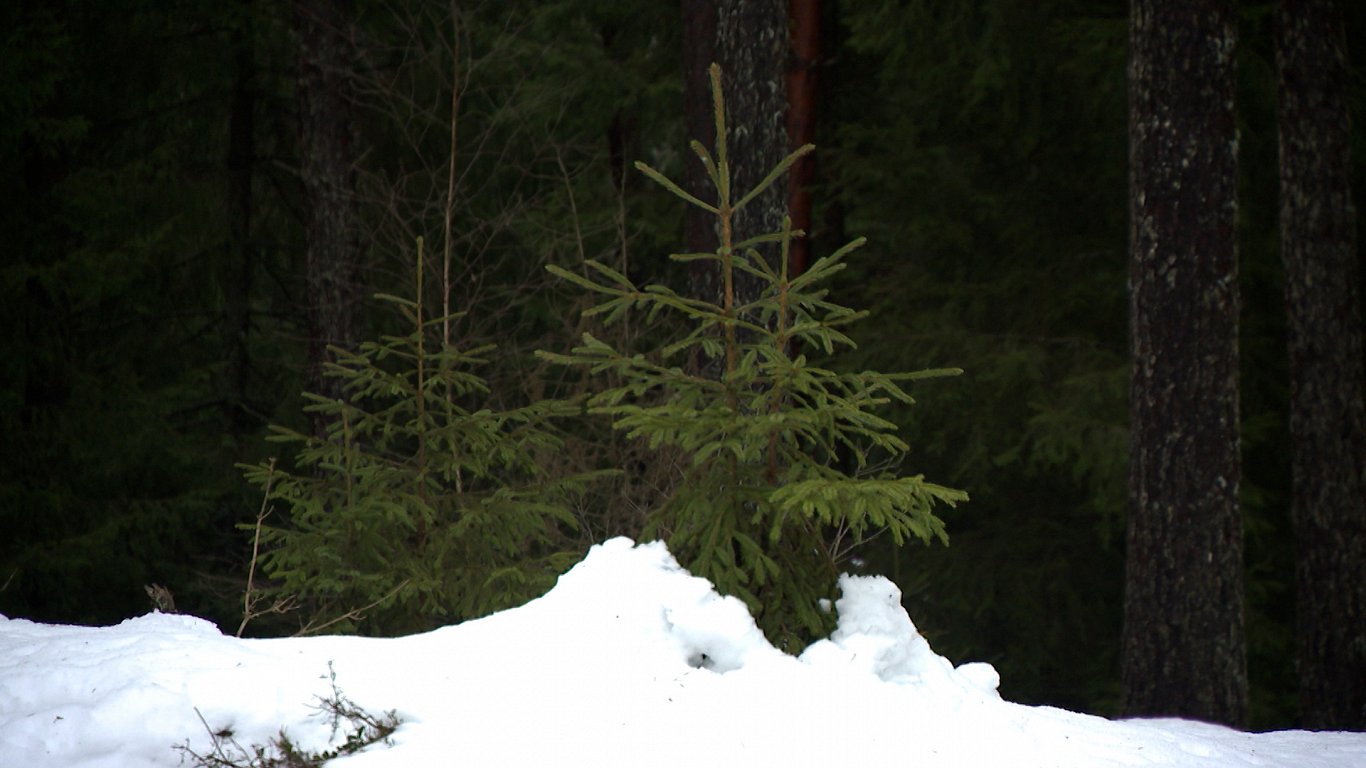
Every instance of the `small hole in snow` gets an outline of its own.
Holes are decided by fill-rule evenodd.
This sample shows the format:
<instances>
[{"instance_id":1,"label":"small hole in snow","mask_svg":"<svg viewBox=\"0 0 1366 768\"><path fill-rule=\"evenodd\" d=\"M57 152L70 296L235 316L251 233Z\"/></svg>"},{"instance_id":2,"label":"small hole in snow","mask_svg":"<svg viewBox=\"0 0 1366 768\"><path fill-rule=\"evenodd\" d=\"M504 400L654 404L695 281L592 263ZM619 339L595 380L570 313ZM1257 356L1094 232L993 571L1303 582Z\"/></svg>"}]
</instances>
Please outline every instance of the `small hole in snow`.
<instances>
[{"instance_id":1,"label":"small hole in snow","mask_svg":"<svg viewBox=\"0 0 1366 768\"><path fill-rule=\"evenodd\" d=\"M712 669L712 661L706 653L702 652L692 654L688 657L687 662L690 666L696 669Z\"/></svg>"}]
</instances>

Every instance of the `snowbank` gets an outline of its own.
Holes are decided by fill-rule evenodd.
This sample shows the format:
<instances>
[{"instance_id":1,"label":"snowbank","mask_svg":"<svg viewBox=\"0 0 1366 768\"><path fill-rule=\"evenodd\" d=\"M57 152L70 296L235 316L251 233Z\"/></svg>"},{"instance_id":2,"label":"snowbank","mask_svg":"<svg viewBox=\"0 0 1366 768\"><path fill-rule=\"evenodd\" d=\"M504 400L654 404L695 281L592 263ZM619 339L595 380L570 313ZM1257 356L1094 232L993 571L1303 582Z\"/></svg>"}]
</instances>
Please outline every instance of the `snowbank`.
<instances>
[{"instance_id":1,"label":"snowbank","mask_svg":"<svg viewBox=\"0 0 1366 768\"><path fill-rule=\"evenodd\" d=\"M884 578L843 577L836 632L795 659L769 646L743 605L683 570L661 544L614 539L596 547L546 595L517 609L420 635L394 639L339 637L239 641L192 617L153 614L105 628L54 626L0 617L0 765L30 768L134 768L182 765L176 744L207 752L212 731L232 734L241 744L266 743L283 729L302 747L320 750L339 737L312 704L332 693L332 678L347 697L374 713L395 709L404 723L387 748L377 745L331 764L351 768L434 766L802 766L826 764L872 766L1190 766L1291 765L1312 768L1366 766L1366 734L1250 733L1180 721L1117 722L1051 708L1026 707L1000 700L996 671L984 663L955 666L932 650L901 607L898 589Z\"/></svg>"}]
</instances>

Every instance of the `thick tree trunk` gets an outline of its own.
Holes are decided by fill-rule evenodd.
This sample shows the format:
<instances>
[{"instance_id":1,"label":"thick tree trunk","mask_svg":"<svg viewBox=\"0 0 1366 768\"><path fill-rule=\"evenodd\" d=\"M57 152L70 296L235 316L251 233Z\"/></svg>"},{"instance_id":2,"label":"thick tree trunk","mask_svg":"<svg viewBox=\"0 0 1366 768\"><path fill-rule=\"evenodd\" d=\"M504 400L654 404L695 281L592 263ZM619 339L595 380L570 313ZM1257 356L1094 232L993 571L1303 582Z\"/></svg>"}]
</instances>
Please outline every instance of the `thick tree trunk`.
<instances>
[{"instance_id":1,"label":"thick tree trunk","mask_svg":"<svg viewBox=\"0 0 1366 768\"><path fill-rule=\"evenodd\" d=\"M787 0L684 0L685 106L689 134L707 144L712 135L712 110L706 70L711 61L697 62L704 54L721 65L729 137L728 146L734 195L738 198L756 185L787 153L786 115L787 111L786 72L789 45ZM786 186L776 183L734 215L735 241L780 229L786 210ZM693 295L719 301L722 285L715 262L694 261L690 279ZM715 250L714 222L709 218L690 220L685 233L690 251L698 244L710 243L697 251ZM749 274L736 273L735 300L737 308L758 297L761 282ZM709 190L709 182L691 170L685 180L691 190ZM703 200L715 200L714 192L701 195ZM700 165L690 158L689 168ZM771 259L772 249L764 254Z\"/></svg>"},{"instance_id":2,"label":"thick tree trunk","mask_svg":"<svg viewBox=\"0 0 1366 768\"><path fill-rule=\"evenodd\" d=\"M249 405L248 385L250 361L247 341L250 330L249 302L255 258L251 236L253 212L253 178L255 155L256 80L252 38L250 0L242 0L238 5L240 17L232 35L234 75L229 112L227 166L228 237L227 252L220 281L224 294L224 341L226 352L224 404L229 423L237 434L244 433L255 424Z\"/></svg>"},{"instance_id":3,"label":"thick tree trunk","mask_svg":"<svg viewBox=\"0 0 1366 768\"><path fill-rule=\"evenodd\" d=\"M1238 725L1246 719L1247 694L1243 596L1243 533L1239 507L1238 290L1235 214L1236 135L1233 105L1235 18L1230 0L1132 0L1131 11L1130 114L1131 163L1131 469L1122 671L1125 712L1134 715L1173 715Z\"/></svg>"},{"instance_id":4,"label":"thick tree trunk","mask_svg":"<svg viewBox=\"0 0 1366 768\"><path fill-rule=\"evenodd\" d=\"M1355 218L1350 182L1350 136L1347 102L1348 80L1342 7L1332 0L1282 1L1277 24L1282 253L1285 264L1291 387L1290 419L1293 477L1293 515L1297 548L1297 643L1303 725L1310 728L1366 729L1366 476L1366 413L1363 408L1362 319L1358 283Z\"/></svg>"},{"instance_id":5,"label":"thick tree trunk","mask_svg":"<svg viewBox=\"0 0 1366 768\"><path fill-rule=\"evenodd\" d=\"M294 26L299 46L298 73L301 173L308 204L305 223L309 337L307 386L310 391L328 397L340 397L339 383L322 375L324 363L332 359L328 345L354 349L358 343L357 312L359 301L359 234L356 189L354 104L349 35L352 11L348 0L298 0L294 6ZM323 434L327 422L318 415L314 421L314 434Z\"/></svg>"},{"instance_id":6,"label":"thick tree trunk","mask_svg":"<svg viewBox=\"0 0 1366 768\"><path fill-rule=\"evenodd\" d=\"M716 56L724 74L723 89L726 103L733 190L740 195L755 187L788 153L786 75L790 41L786 0L717 0ZM736 241L781 229L786 210L787 192L785 184L776 183L734 215L733 223ZM761 283L747 273L736 280L736 306L742 306L757 298ZM770 246L759 251L774 264L776 248Z\"/></svg>"}]
</instances>

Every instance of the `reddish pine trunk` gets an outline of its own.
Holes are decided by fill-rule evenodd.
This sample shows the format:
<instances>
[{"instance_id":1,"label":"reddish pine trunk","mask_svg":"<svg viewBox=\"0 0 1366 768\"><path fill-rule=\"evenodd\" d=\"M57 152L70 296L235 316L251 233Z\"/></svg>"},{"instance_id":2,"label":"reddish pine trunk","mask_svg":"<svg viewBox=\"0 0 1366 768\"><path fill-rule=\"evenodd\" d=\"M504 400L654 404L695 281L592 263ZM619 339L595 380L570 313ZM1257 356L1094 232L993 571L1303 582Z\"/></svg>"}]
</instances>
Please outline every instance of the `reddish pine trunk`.
<instances>
[{"instance_id":1,"label":"reddish pine trunk","mask_svg":"<svg viewBox=\"0 0 1366 768\"><path fill-rule=\"evenodd\" d=\"M817 69L821 55L821 0L789 0L792 35L792 58L787 78L788 106L787 128L789 147L792 151L804 145L815 144L818 94ZM804 272L810 259L813 203L811 188L815 178L815 154L809 154L792 165L788 181L788 209L793 228L805 231L808 235L793 242L791 248L791 273L794 277Z\"/></svg>"}]
</instances>

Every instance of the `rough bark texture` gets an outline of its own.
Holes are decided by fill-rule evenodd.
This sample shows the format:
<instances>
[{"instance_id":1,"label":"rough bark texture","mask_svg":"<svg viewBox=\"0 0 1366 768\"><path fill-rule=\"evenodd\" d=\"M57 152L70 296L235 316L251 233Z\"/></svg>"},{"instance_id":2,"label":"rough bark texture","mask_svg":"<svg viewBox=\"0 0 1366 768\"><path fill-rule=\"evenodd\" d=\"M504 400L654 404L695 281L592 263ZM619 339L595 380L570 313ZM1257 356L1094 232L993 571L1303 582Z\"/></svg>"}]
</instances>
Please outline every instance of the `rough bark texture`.
<instances>
[{"instance_id":1,"label":"rough bark texture","mask_svg":"<svg viewBox=\"0 0 1366 768\"><path fill-rule=\"evenodd\" d=\"M333 358L327 349L328 345L354 349L358 343L357 312L359 301L359 235L356 191L354 106L349 33L353 13L348 0L301 0L294 5L294 27L299 47L298 68L301 174L307 200L305 231L309 335L307 389L330 398L339 396L339 383L322 375L323 364ZM315 416L314 432L321 435L327 422Z\"/></svg>"},{"instance_id":2,"label":"rough bark texture","mask_svg":"<svg viewBox=\"0 0 1366 768\"><path fill-rule=\"evenodd\" d=\"M787 154L786 111L786 69L789 46L787 0L714 0L710 2L685 1L685 96L690 134L713 120L706 71L709 61L696 66L699 55L707 52L705 25L714 23L710 57L722 67L733 194L737 198L757 184ZM778 182L734 215L735 241L780 229L786 206L786 186ZM722 289L720 275L714 262L694 262L690 277L694 296L718 299ZM745 304L757 298L760 282L748 274L736 273L736 306ZM707 233L709 246L697 250L710 251L716 246L710 218L688 224L689 249ZM706 143L713 132L709 126L692 136ZM709 189L708 182L689 189ZM714 194L704 194L703 200L714 200ZM689 168L699 165L690 157ZM694 177L684 179L692 185Z\"/></svg>"},{"instance_id":3,"label":"rough bark texture","mask_svg":"<svg viewBox=\"0 0 1366 768\"><path fill-rule=\"evenodd\" d=\"M1232 3L1226 0L1134 0L1131 6L1130 113L1131 166L1131 468L1122 674L1125 712L1132 715L1174 715L1240 726L1246 718L1247 694L1243 596L1243 534L1239 507L1238 292L1235 211L1236 134L1233 104L1235 21Z\"/></svg>"},{"instance_id":4,"label":"rough bark texture","mask_svg":"<svg viewBox=\"0 0 1366 768\"><path fill-rule=\"evenodd\" d=\"M1347 99L1348 84L1342 7L1331 0L1281 2L1277 31L1281 201L1281 245L1285 266L1291 387L1290 419L1293 477L1293 517L1296 535L1297 632L1302 725L1313 728L1366 730L1366 476L1366 414L1363 409L1362 321L1355 233L1356 222L1350 184L1350 138Z\"/></svg>"}]
</instances>

